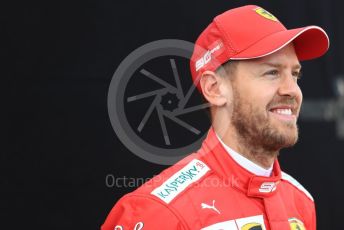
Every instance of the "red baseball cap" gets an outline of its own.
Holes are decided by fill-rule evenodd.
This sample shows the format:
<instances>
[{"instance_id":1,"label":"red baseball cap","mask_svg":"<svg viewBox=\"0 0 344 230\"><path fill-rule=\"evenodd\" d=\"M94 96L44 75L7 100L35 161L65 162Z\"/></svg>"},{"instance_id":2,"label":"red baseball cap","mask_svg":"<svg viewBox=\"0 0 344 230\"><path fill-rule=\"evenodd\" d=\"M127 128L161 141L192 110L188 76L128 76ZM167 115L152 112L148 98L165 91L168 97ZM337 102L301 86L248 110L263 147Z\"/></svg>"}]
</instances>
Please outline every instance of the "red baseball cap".
<instances>
[{"instance_id":1,"label":"red baseball cap","mask_svg":"<svg viewBox=\"0 0 344 230\"><path fill-rule=\"evenodd\" d=\"M204 71L209 70L214 71L222 64L230 60L241 60L258 58L266 56L275 52L281 49L290 43L293 42L299 61L313 59L319 57L326 53L329 47L329 40L328 36L324 30L317 26L310 26L288 30L277 18L267 11L260 7L255 5L248 5L242 7L231 9L215 17L213 21L200 35L196 41L193 53L190 61L190 65L193 81L200 91L199 78Z\"/></svg>"}]
</instances>

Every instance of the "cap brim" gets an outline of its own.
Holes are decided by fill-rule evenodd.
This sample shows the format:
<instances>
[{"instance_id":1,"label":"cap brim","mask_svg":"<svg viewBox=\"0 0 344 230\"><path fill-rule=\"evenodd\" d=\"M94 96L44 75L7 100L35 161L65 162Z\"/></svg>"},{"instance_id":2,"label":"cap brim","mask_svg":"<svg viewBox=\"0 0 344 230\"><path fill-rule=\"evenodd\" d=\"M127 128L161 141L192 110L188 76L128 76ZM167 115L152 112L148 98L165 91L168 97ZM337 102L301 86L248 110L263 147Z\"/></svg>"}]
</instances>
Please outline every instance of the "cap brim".
<instances>
[{"instance_id":1,"label":"cap brim","mask_svg":"<svg viewBox=\"0 0 344 230\"><path fill-rule=\"evenodd\" d=\"M317 26L310 26L306 27L281 31L268 36L252 45L248 48L239 53L229 59L238 60L251 59L263 57L276 52L286 46L290 43L293 42L296 53L300 61L312 59L319 57L326 53L329 47L329 38L324 30Z\"/></svg>"}]
</instances>

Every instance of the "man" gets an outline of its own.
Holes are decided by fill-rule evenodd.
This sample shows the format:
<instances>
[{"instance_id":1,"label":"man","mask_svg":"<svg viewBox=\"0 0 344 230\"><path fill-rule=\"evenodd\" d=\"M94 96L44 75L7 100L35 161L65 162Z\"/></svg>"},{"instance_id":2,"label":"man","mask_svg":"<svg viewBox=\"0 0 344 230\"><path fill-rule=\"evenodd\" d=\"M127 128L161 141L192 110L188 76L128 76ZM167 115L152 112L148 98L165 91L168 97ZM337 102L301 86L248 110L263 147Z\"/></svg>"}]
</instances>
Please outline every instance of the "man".
<instances>
[{"instance_id":1,"label":"man","mask_svg":"<svg viewBox=\"0 0 344 230\"><path fill-rule=\"evenodd\" d=\"M292 146L297 142L298 136L297 120L302 100L302 94L297 82L300 76L301 66L299 61L311 59L321 56L327 51L329 44L328 36L321 28L314 26L288 30L270 13L258 6L250 5L230 10L216 17L213 21L202 33L197 40L190 64L193 79L205 98L211 105L212 126L200 150L192 154L177 164L169 168L135 191L123 197L113 208L102 227L103 230L139 229L199 229L210 230L229 229L267 229L276 230L303 229L312 230L316 229L316 218L313 198L295 179L281 171L277 158L280 149Z\"/></svg>"}]
</instances>

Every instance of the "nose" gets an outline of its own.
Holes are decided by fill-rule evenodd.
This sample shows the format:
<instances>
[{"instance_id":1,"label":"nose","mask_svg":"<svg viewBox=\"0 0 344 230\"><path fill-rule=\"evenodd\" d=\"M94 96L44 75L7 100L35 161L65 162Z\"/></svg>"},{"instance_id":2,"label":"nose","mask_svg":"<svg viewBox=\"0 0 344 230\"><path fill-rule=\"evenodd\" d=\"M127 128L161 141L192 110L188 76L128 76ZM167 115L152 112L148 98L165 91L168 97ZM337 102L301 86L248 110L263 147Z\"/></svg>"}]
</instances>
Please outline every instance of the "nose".
<instances>
[{"instance_id":1,"label":"nose","mask_svg":"<svg viewBox=\"0 0 344 230\"><path fill-rule=\"evenodd\" d=\"M302 93L300 88L297 82L297 79L291 74L285 74L282 81L281 82L278 92L280 96L286 96L297 99L299 102L302 100Z\"/></svg>"}]
</instances>

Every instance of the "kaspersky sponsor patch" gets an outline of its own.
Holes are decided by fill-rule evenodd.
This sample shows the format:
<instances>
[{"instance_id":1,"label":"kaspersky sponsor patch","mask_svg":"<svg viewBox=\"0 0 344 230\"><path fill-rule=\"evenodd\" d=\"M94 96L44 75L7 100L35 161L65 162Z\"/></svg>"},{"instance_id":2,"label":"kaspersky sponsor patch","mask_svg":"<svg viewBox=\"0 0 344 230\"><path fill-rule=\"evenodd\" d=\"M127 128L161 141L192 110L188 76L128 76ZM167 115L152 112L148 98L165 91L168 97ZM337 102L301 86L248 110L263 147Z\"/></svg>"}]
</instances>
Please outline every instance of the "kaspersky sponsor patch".
<instances>
[{"instance_id":1,"label":"kaspersky sponsor patch","mask_svg":"<svg viewBox=\"0 0 344 230\"><path fill-rule=\"evenodd\" d=\"M166 203L170 203L175 197L183 191L190 185L200 179L210 170L208 166L200 160L194 159L184 167L172 176L160 186L152 191L151 194L156 196L162 200Z\"/></svg>"},{"instance_id":2,"label":"kaspersky sponsor patch","mask_svg":"<svg viewBox=\"0 0 344 230\"><path fill-rule=\"evenodd\" d=\"M264 221L263 215L259 215L255 216L252 216L238 219L221 222L211 225L201 229L202 230L224 230L222 229L231 230L266 230L265 226Z\"/></svg>"}]
</instances>

